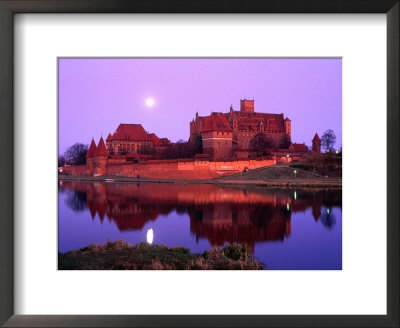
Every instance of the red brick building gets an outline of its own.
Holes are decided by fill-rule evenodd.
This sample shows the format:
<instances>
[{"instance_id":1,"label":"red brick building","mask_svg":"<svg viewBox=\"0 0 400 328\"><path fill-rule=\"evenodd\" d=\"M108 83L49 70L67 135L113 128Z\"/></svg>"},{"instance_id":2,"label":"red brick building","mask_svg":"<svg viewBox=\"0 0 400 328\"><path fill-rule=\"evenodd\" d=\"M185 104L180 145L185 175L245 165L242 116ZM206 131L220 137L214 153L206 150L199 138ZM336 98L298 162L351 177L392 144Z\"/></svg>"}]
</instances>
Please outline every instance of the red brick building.
<instances>
[{"instance_id":1,"label":"red brick building","mask_svg":"<svg viewBox=\"0 0 400 328\"><path fill-rule=\"evenodd\" d=\"M219 159L224 158L234 157L237 152L248 151L251 147L251 141L256 135L260 133L264 134L273 141L277 148L285 148L289 147L291 138L291 120L282 114L259 113L254 111L254 100L248 100L244 99L240 101L240 111L235 111L231 105L229 113L213 113L209 116L200 117L197 113L195 119L190 122L190 136L189 141L194 142L200 135L203 140L203 153L210 154L211 157Z\"/></svg>"},{"instance_id":2,"label":"red brick building","mask_svg":"<svg viewBox=\"0 0 400 328\"><path fill-rule=\"evenodd\" d=\"M230 158L233 156L232 149L232 137L233 131L223 114L217 113L213 113L209 116L203 118L203 123L201 133L203 149L203 154L207 154L212 158Z\"/></svg>"},{"instance_id":3,"label":"red brick building","mask_svg":"<svg viewBox=\"0 0 400 328\"><path fill-rule=\"evenodd\" d=\"M297 143L291 143L290 147L289 145L289 150L291 154L300 155L308 152L308 149L305 143L301 144Z\"/></svg>"},{"instance_id":4,"label":"red brick building","mask_svg":"<svg viewBox=\"0 0 400 328\"><path fill-rule=\"evenodd\" d=\"M110 155L121 155L137 157L141 157L141 155L154 155L159 154L172 144L167 138L159 138L156 134L145 131L141 124L120 124L113 134L109 134L106 140L106 146Z\"/></svg>"}]
</instances>

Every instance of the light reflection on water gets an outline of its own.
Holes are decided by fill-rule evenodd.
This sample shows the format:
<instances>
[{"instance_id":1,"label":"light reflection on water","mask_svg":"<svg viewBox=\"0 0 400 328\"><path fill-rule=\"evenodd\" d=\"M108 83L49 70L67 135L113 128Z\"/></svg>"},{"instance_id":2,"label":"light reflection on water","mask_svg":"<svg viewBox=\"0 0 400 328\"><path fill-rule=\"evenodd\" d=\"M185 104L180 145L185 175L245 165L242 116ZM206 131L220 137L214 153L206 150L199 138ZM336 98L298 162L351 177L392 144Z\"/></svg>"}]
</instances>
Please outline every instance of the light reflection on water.
<instances>
[{"instance_id":1,"label":"light reflection on water","mask_svg":"<svg viewBox=\"0 0 400 328\"><path fill-rule=\"evenodd\" d=\"M154 235L153 230L151 227L149 230L148 228L147 235L147 243L149 243L151 245L153 242L153 237Z\"/></svg>"},{"instance_id":2,"label":"light reflection on water","mask_svg":"<svg viewBox=\"0 0 400 328\"><path fill-rule=\"evenodd\" d=\"M228 243L243 243L252 250L257 258L265 263L268 269L341 269L342 249L342 230L341 191L329 190L313 190L266 188L252 186L242 187L224 187L213 185L145 184L122 183L116 184L88 183L65 181L59 181L59 252L85 247L91 243L102 243L122 239L134 245L140 242L186 247L195 252L202 252L213 246L222 246Z\"/></svg>"}]
</instances>

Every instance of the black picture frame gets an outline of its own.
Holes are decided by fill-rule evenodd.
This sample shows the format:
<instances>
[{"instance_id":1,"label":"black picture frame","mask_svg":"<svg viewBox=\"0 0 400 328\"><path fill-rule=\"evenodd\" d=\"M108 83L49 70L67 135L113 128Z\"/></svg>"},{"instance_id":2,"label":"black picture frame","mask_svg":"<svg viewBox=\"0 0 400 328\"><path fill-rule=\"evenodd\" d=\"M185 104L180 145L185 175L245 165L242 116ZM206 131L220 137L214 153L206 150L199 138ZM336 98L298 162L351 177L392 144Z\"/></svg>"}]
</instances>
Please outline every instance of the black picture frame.
<instances>
[{"instance_id":1,"label":"black picture frame","mask_svg":"<svg viewBox=\"0 0 400 328\"><path fill-rule=\"evenodd\" d=\"M0 323L6 327L131 327L169 326L184 327L212 326L253 327L399 327L399 192L399 39L399 13L400 9L399 0L214 0L57 0L0 0L0 150L0 294ZM387 247L387 315L346 315L301 315L283 316L279 315L231 316L218 315L210 316L179 316L175 315L167 316L131 316L127 315L109 316L67 315L14 315L13 281L13 219L14 197L13 178L16 173L13 168L14 141L13 86L13 39L14 17L15 13L385 13L387 17Z\"/></svg>"}]
</instances>

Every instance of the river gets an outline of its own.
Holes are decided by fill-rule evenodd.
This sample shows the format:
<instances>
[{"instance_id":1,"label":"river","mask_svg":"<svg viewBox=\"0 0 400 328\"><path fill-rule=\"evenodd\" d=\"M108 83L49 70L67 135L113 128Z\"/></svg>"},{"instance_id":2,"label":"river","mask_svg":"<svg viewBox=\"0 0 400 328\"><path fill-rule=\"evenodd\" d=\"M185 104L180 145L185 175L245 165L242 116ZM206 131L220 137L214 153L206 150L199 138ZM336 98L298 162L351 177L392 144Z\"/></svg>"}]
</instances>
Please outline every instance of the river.
<instances>
[{"instance_id":1,"label":"river","mask_svg":"<svg viewBox=\"0 0 400 328\"><path fill-rule=\"evenodd\" d=\"M92 243L102 243L121 239L134 245L140 242L149 242L169 246L182 246L188 248L193 252L203 252L213 246L221 246L231 243L244 243L253 252L256 258L264 263L269 270L342 270L342 190L327 189L323 190L306 189L272 188L253 186L225 186L201 184L157 184L80 182L59 180L58 251L63 252L84 247Z\"/></svg>"}]
</instances>

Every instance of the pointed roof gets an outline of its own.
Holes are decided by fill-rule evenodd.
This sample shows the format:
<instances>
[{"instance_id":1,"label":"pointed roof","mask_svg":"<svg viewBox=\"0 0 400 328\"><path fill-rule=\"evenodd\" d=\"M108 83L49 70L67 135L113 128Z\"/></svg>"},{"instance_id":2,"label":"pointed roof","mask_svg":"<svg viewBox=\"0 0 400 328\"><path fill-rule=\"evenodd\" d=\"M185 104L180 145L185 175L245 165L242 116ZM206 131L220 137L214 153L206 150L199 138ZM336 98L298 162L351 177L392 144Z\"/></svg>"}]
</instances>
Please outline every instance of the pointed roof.
<instances>
[{"instance_id":1,"label":"pointed roof","mask_svg":"<svg viewBox=\"0 0 400 328\"><path fill-rule=\"evenodd\" d=\"M97 149L96 145L93 139L93 137L90 145L90 146L86 155L86 158L90 158L94 156Z\"/></svg>"},{"instance_id":2,"label":"pointed roof","mask_svg":"<svg viewBox=\"0 0 400 328\"><path fill-rule=\"evenodd\" d=\"M213 113L209 116L203 117L203 125L202 132L213 131L224 131L231 132L232 130L227 120L223 114L219 113Z\"/></svg>"},{"instance_id":3,"label":"pointed roof","mask_svg":"<svg viewBox=\"0 0 400 328\"><path fill-rule=\"evenodd\" d=\"M167 145L171 144L170 140L167 138L160 138L160 145Z\"/></svg>"},{"instance_id":4,"label":"pointed roof","mask_svg":"<svg viewBox=\"0 0 400 328\"><path fill-rule=\"evenodd\" d=\"M103 222L104 218L106 214L107 208L107 204L105 203L100 203L102 204L97 204L97 212L99 216L101 222Z\"/></svg>"},{"instance_id":5,"label":"pointed roof","mask_svg":"<svg viewBox=\"0 0 400 328\"><path fill-rule=\"evenodd\" d=\"M111 139L118 140L147 140L147 136L148 136L147 132L145 131L141 124L120 124L112 136Z\"/></svg>"},{"instance_id":6,"label":"pointed roof","mask_svg":"<svg viewBox=\"0 0 400 328\"><path fill-rule=\"evenodd\" d=\"M320 139L318 133L315 133L314 138L313 137L312 141L318 140L316 141L320 141Z\"/></svg>"},{"instance_id":7,"label":"pointed roof","mask_svg":"<svg viewBox=\"0 0 400 328\"><path fill-rule=\"evenodd\" d=\"M318 220L321 214L321 206L315 205L313 205L312 208L312 214L314 218L315 221L318 222Z\"/></svg>"},{"instance_id":8,"label":"pointed roof","mask_svg":"<svg viewBox=\"0 0 400 328\"><path fill-rule=\"evenodd\" d=\"M96 205L94 201L87 201L87 204L92 218L93 220L95 216L97 211Z\"/></svg>"},{"instance_id":9,"label":"pointed roof","mask_svg":"<svg viewBox=\"0 0 400 328\"><path fill-rule=\"evenodd\" d=\"M98 146L94 155L95 156L108 156L109 154L106 148L103 138L101 137L100 141L99 142Z\"/></svg>"},{"instance_id":10,"label":"pointed roof","mask_svg":"<svg viewBox=\"0 0 400 328\"><path fill-rule=\"evenodd\" d=\"M150 139L151 140L152 140L154 145L160 145L160 140L156 134L154 133L152 133L148 135Z\"/></svg>"},{"instance_id":11,"label":"pointed roof","mask_svg":"<svg viewBox=\"0 0 400 328\"><path fill-rule=\"evenodd\" d=\"M106 139L106 141L112 140L111 139L112 137L110 133L109 133Z\"/></svg>"}]
</instances>

